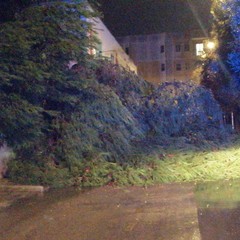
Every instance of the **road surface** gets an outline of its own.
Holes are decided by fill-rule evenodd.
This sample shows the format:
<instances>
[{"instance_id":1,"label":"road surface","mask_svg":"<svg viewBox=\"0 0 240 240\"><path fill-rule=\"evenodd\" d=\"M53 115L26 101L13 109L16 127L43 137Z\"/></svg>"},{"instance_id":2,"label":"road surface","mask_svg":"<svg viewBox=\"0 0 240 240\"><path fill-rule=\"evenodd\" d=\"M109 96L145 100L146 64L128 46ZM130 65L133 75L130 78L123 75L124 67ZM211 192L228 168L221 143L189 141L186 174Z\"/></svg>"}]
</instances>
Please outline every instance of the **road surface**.
<instances>
[{"instance_id":1,"label":"road surface","mask_svg":"<svg viewBox=\"0 0 240 240\"><path fill-rule=\"evenodd\" d=\"M182 240L196 240L201 239L199 231L198 215L198 211L193 191L194 189L194 184L166 184L162 185L149 187L135 187L121 188L110 186L102 187L97 189L87 190L83 192L78 190L59 190L51 191L43 196L25 200L20 200L12 206L0 210L0 240Z\"/></svg>"}]
</instances>

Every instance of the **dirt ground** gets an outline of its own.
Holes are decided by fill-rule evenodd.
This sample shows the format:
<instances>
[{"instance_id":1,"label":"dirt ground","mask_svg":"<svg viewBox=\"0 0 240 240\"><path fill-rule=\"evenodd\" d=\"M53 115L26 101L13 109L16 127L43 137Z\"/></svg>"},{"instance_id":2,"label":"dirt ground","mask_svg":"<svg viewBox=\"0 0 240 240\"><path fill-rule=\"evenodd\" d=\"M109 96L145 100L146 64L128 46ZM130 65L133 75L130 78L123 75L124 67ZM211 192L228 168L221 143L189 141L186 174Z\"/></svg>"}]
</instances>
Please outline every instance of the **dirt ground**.
<instances>
[{"instance_id":1,"label":"dirt ground","mask_svg":"<svg viewBox=\"0 0 240 240\"><path fill-rule=\"evenodd\" d=\"M70 190L51 191L43 196L25 200L20 200L12 206L0 210L0 239L5 240L118 240L194 240L201 239L198 226L198 220L197 209L194 197L193 190L194 186L190 184L166 184L147 188L139 187L120 188L109 186L91 190L84 191Z\"/></svg>"}]
</instances>

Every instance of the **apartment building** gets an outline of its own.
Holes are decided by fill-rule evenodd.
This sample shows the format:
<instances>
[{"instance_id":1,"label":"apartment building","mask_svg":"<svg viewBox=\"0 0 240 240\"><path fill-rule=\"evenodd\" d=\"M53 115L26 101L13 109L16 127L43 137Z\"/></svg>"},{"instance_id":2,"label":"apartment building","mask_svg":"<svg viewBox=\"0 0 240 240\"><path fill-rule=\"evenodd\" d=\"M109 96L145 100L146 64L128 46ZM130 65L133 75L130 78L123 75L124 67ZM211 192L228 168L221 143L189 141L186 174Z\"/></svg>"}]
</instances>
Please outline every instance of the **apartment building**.
<instances>
[{"instance_id":1,"label":"apartment building","mask_svg":"<svg viewBox=\"0 0 240 240\"><path fill-rule=\"evenodd\" d=\"M209 39L199 31L190 31L186 33L179 32L181 33L174 32L146 35L126 36L117 38L118 41L137 66L139 74L148 81L157 84L167 81L187 81L191 79L194 71L205 55L207 50L207 46L209 46Z\"/></svg>"},{"instance_id":2,"label":"apartment building","mask_svg":"<svg viewBox=\"0 0 240 240\"><path fill-rule=\"evenodd\" d=\"M101 55L103 57L110 59L114 64L118 64L127 69L136 73L137 75L138 71L138 70L136 65L131 58L124 50L122 47L111 33L103 22L99 18L95 18L94 21L94 30L98 39L100 40L100 43L95 51L97 51L93 54Z\"/></svg>"},{"instance_id":3,"label":"apartment building","mask_svg":"<svg viewBox=\"0 0 240 240\"><path fill-rule=\"evenodd\" d=\"M91 31L88 33L90 37L95 36L99 40L99 44L97 46L88 49L88 53L92 55L95 55L96 57L105 58L111 61L112 63L117 64L125 68L126 69L136 73L137 75L138 71L138 70L136 65L130 57L124 50L121 45L120 45L116 39L108 29L101 19L97 17L93 18L89 18L81 17L81 20L92 23L93 27L93 31ZM77 60L73 60L69 62L68 67L71 68L76 64L77 64ZM91 6L91 5L86 2L86 9L92 11L94 11ZM68 2L72 2L72 0L63 0Z\"/></svg>"}]
</instances>

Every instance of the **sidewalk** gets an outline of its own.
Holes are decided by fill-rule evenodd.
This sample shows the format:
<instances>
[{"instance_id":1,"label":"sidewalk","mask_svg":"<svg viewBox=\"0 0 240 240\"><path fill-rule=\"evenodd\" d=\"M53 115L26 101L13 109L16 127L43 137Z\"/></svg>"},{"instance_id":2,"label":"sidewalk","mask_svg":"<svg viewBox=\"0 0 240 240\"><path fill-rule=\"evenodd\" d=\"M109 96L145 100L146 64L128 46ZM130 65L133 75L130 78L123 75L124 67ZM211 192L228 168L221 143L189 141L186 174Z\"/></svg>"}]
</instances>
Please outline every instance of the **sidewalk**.
<instances>
[{"instance_id":1,"label":"sidewalk","mask_svg":"<svg viewBox=\"0 0 240 240\"><path fill-rule=\"evenodd\" d=\"M20 185L16 185L12 183L5 179L0 179L0 211L2 207L3 208L10 206L13 203L20 199L26 198L37 195L42 195L46 189L42 186L34 186Z\"/></svg>"}]
</instances>

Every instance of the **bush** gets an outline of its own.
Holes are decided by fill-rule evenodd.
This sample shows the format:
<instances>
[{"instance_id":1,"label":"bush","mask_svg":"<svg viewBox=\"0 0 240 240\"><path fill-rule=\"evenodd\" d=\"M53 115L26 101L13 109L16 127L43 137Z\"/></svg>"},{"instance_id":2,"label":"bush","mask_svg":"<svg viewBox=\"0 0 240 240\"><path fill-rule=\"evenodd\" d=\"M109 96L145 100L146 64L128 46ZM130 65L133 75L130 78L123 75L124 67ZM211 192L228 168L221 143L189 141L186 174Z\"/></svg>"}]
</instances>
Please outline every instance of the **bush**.
<instances>
[{"instance_id":1,"label":"bush","mask_svg":"<svg viewBox=\"0 0 240 240\"><path fill-rule=\"evenodd\" d=\"M102 67L97 73L98 81L102 84L109 86L118 96L123 104L133 115L138 122L142 130L146 136L151 136L163 138L164 135L165 137L173 136L179 137L184 136L191 138L195 135L198 135L197 140L204 141L205 139L214 141L216 138L220 140L227 136L222 123L222 112L219 105L213 97L211 92L203 87L190 83L173 82L171 83L164 83L159 87L152 85L141 79L132 73L122 69L115 65L107 63L100 66Z\"/></svg>"},{"instance_id":2,"label":"bush","mask_svg":"<svg viewBox=\"0 0 240 240\"><path fill-rule=\"evenodd\" d=\"M82 17L88 17L88 13L82 4L53 3L49 5L29 8L22 13L15 22L2 24L0 32L0 103L1 107L0 118L0 130L1 136L13 149L16 154L16 159L9 164L9 177L15 181L33 184L37 183L58 186L79 184L92 185L99 185L107 182L112 172L115 179L125 183L124 176L131 182L146 181L141 172L137 173L132 170L136 161L140 163L144 161L142 157L134 160L132 155L141 153L146 154L152 147L153 141L157 145L171 143L171 137L185 137L191 142L198 144L206 140L215 140L216 135L219 139L225 135L221 121L221 110L208 91L192 84L174 83L166 83L159 87L154 86L141 79L131 72L105 61L98 61L87 54L88 48L94 44L86 32L92 28ZM96 164L103 167L86 173L85 170L88 164ZM72 69L67 68L69 61L73 59L79 63ZM114 165L114 171L111 170Z\"/></svg>"}]
</instances>

